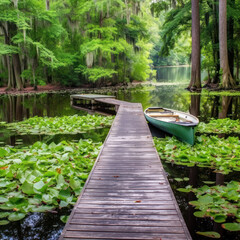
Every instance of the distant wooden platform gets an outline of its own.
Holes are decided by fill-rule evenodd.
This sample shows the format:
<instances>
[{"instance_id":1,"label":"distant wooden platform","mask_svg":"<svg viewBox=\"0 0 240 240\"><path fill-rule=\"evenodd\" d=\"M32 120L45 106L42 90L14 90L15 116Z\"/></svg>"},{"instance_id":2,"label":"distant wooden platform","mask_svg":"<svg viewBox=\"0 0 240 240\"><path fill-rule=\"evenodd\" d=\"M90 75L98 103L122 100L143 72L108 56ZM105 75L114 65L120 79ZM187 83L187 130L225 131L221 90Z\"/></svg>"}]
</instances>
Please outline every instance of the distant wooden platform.
<instances>
[{"instance_id":1,"label":"distant wooden platform","mask_svg":"<svg viewBox=\"0 0 240 240\"><path fill-rule=\"evenodd\" d=\"M100 98L94 100L119 106L116 116L106 140L79 198L60 237L61 240L91 239L135 239L139 240L143 239L166 240L174 239L181 240L191 239L191 238L176 201L159 158L158 154L154 146L152 137L144 116L141 104L124 102L109 98Z\"/></svg>"},{"instance_id":2,"label":"distant wooden platform","mask_svg":"<svg viewBox=\"0 0 240 240\"><path fill-rule=\"evenodd\" d=\"M101 98L105 98L103 99L110 98L115 98L115 96L106 95L92 94L73 94L75 95L71 95L70 98L73 99L80 99L95 100Z\"/></svg>"}]
</instances>

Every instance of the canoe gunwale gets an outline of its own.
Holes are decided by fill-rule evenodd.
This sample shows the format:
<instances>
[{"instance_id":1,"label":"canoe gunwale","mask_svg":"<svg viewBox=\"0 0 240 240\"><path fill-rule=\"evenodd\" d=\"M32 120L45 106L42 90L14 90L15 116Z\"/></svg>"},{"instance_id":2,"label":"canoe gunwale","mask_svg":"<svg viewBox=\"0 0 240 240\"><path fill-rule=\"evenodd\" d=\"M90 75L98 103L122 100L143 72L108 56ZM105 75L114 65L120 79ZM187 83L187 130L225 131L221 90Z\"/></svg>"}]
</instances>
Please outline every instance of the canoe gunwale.
<instances>
[{"instance_id":1,"label":"canoe gunwale","mask_svg":"<svg viewBox=\"0 0 240 240\"><path fill-rule=\"evenodd\" d=\"M168 123L181 126L190 127L196 127L199 123L199 119L196 117L190 114L176 110L164 108L154 107L149 107L151 108L147 108L144 112L145 116L146 115L150 118L164 123ZM195 119L196 122L194 123L181 122L169 121L168 122L149 116L147 112L148 110L149 109L163 109L168 110L174 112L178 112L180 113L188 116Z\"/></svg>"}]
</instances>

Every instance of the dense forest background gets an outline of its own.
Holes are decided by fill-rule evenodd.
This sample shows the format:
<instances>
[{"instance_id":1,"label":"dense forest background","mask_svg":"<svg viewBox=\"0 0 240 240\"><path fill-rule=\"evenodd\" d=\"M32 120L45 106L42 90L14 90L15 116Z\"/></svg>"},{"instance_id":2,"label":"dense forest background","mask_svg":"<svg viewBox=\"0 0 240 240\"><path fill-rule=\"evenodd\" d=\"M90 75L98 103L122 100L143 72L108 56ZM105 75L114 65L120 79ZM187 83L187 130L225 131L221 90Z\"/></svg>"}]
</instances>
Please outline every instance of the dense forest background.
<instances>
[{"instance_id":1,"label":"dense forest background","mask_svg":"<svg viewBox=\"0 0 240 240\"><path fill-rule=\"evenodd\" d=\"M0 0L0 86L5 86L9 89L16 88L20 90L27 86L31 85L35 87L50 83L58 83L68 86L79 86L90 83L96 86L115 84L136 80L140 82L154 77L154 66L192 64L192 76L189 87L202 87L199 75L201 70L206 70L208 74L206 85L221 83L224 88L235 88L238 82L239 74L240 0L234 0L157 0L153 1L147 0ZM221 31L226 28L227 32Z\"/></svg>"}]
</instances>

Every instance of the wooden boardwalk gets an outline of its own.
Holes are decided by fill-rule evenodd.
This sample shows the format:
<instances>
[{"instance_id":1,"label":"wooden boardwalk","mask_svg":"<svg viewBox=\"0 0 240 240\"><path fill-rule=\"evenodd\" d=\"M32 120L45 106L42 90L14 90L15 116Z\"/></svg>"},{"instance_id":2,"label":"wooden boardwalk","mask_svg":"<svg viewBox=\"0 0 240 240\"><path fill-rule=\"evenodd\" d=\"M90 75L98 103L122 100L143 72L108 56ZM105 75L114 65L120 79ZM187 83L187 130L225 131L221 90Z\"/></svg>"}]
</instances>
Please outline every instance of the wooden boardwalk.
<instances>
[{"instance_id":1,"label":"wooden boardwalk","mask_svg":"<svg viewBox=\"0 0 240 240\"><path fill-rule=\"evenodd\" d=\"M163 240L172 239L183 240L191 238L179 209L164 171L157 152L154 146L152 137L144 116L141 104L129 103L112 99L98 99L98 101L119 105L117 114L106 140L82 192L60 237L61 240L92 239L148 239Z\"/></svg>"}]
</instances>

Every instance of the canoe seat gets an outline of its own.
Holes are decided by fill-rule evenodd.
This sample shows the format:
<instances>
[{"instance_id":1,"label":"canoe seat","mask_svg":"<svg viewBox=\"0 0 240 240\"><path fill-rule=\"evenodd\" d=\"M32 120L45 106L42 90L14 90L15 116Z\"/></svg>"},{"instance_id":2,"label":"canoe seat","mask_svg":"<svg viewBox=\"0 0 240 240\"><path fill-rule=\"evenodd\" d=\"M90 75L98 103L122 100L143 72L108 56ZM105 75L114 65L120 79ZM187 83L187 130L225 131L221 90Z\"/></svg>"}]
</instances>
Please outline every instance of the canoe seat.
<instances>
[{"instance_id":1,"label":"canoe seat","mask_svg":"<svg viewBox=\"0 0 240 240\"><path fill-rule=\"evenodd\" d=\"M151 117L170 117L179 118L179 115L167 114L147 114Z\"/></svg>"}]
</instances>

